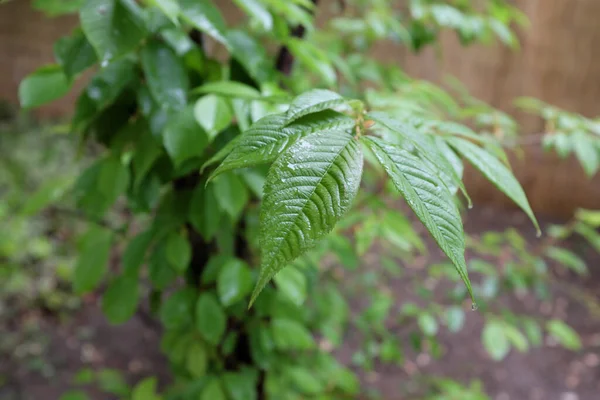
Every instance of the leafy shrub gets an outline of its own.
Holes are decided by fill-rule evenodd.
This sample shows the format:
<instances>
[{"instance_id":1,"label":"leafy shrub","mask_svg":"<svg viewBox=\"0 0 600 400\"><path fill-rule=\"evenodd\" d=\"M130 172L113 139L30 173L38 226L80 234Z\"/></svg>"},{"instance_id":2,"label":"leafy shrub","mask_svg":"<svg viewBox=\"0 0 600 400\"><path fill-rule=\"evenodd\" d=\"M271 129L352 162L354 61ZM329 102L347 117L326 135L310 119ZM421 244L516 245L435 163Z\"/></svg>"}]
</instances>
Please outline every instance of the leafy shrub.
<instances>
[{"instance_id":1,"label":"leafy shrub","mask_svg":"<svg viewBox=\"0 0 600 400\"><path fill-rule=\"evenodd\" d=\"M372 194L398 192L442 249L473 298L464 255L466 246L456 193L460 190L471 205L461 180L465 158L536 221L524 193L508 167L501 140L516 135L511 118L465 95L454 96L436 86L407 78L398 67L375 63L365 53L377 40L392 38L416 50L435 41L442 27L456 31L464 44L496 37L509 44L517 45L509 24L524 19L517 10L501 1L488 1L484 13L467 2L412 1L408 10L399 10L387 1L353 1L344 17L334 18L322 31L313 26L314 3L308 1L253 0L235 1L250 19L238 28L230 28L214 3L207 0L155 0L139 3L128 0L86 0L79 10L81 27L55 44L56 63L42 67L22 81L19 94L23 107L36 107L65 95L83 71L97 67L76 103L71 129L79 140L100 143L105 150L78 178L68 194L92 223L82 239L80 255L73 274L73 288L81 295L108 283L101 305L109 321L122 324L137 311L148 280L152 310L165 327L161 345L176 377L164 396L173 399L243 399L356 398L361 390L356 376L316 341L311 332L318 331L334 346L341 344L349 307L338 285L318 270L331 250L351 270L379 236L404 255L424 246L403 214ZM391 362L401 357L384 324L392 303L390 297L378 292L359 326L384 341L367 351ZM456 330L462 308L422 310L406 305L404 317L415 318L424 338L435 338L438 316L445 315ZM501 359L510 345L523 348L523 334L493 320L485 327L483 343L505 340L506 346L492 346L491 355ZM120 227L106 223L106 215L121 198L132 216ZM134 387L131 398L159 398L151 378ZM123 249L119 273L108 274L109 253L115 246ZM58 13L54 3L41 1L34 3ZM553 323L549 331L564 335L565 328ZM348 229L356 228L355 245L348 238ZM484 398L475 384L472 398ZM358 212L351 212L352 202L359 202ZM481 130L478 134L467 125L472 122ZM226 58L213 49L226 50ZM275 63L271 49L278 49ZM495 270L489 275L501 279Z\"/></svg>"}]
</instances>

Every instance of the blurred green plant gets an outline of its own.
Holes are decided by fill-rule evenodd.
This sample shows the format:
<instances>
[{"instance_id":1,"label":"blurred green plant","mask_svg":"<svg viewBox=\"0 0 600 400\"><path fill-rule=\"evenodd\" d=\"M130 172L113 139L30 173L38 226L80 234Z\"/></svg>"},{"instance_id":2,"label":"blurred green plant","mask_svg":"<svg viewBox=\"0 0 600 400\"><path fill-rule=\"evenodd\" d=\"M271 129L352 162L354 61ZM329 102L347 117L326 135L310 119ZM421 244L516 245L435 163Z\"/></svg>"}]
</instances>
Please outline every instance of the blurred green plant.
<instances>
[{"instance_id":1,"label":"blurred green plant","mask_svg":"<svg viewBox=\"0 0 600 400\"><path fill-rule=\"evenodd\" d=\"M77 164L72 157L74 149L70 140L45 129L32 126L22 121L11 121L0 124L0 223L3 228L0 233L0 356L9 365L16 362L49 377L53 372L52 366L45 359L45 352L50 340L41 323L42 312L63 316L79 307L81 300L72 294L69 285L75 257L75 241L81 226L66 220L50 210L38 215L40 196L58 197L74 179Z\"/></svg>"}]
</instances>

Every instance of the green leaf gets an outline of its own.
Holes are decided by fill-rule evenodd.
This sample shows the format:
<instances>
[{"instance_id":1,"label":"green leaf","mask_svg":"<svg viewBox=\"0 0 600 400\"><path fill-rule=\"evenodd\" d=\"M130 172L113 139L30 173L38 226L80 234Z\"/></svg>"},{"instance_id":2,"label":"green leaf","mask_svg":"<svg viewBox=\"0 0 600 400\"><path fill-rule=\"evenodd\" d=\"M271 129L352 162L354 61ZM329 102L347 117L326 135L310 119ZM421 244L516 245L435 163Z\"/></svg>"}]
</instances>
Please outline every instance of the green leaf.
<instances>
[{"instance_id":1,"label":"green leaf","mask_svg":"<svg viewBox=\"0 0 600 400\"><path fill-rule=\"evenodd\" d=\"M566 249L552 246L546 249L546 256L558 262L563 266L567 267L580 274L585 274L588 272L586 264L584 260L574 253Z\"/></svg>"},{"instance_id":2,"label":"green leaf","mask_svg":"<svg viewBox=\"0 0 600 400\"><path fill-rule=\"evenodd\" d=\"M97 62L97 57L95 51L81 30L77 28L71 36L64 37L55 42L54 47L54 55L57 62L62 68L65 74L68 79L73 79L83 71L92 66Z\"/></svg>"},{"instance_id":3,"label":"green leaf","mask_svg":"<svg viewBox=\"0 0 600 400\"><path fill-rule=\"evenodd\" d=\"M529 347L526 337L515 327L507 324L503 326L505 335L509 341L518 351L522 352L526 351Z\"/></svg>"},{"instance_id":4,"label":"green leaf","mask_svg":"<svg viewBox=\"0 0 600 400\"><path fill-rule=\"evenodd\" d=\"M214 295L207 293L202 293L199 298L196 305L196 327L206 341L213 345L217 345L220 341L226 329L227 317L221 306Z\"/></svg>"},{"instance_id":5,"label":"green leaf","mask_svg":"<svg viewBox=\"0 0 600 400\"><path fill-rule=\"evenodd\" d=\"M174 293L162 303L159 312L160 319L166 329L171 330L177 330L189 329L193 322L194 310L194 306L197 294L195 290L191 288L183 288Z\"/></svg>"},{"instance_id":6,"label":"green leaf","mask_svg":"<svg viewBox=\"0 0 600 400\"><path fill-rule=\"evenodd\" d=\"M207 241L212 240L220 227L221 217L220 207L216 195L214 184L210 184L205 189L204 185L197 185L192 196L189 212L189 220L194 227L202 236Z\"/></svg>"},{"instance_id":7,"label":"green leaf","mask_svg":"<svg viewBox=\"0 0 600 400\"><path fill-rule=\"evenodd\" d=\"M521 208L522 208L532 221L539 234L541 233L538 223L532 211L526 196L521 186L515 177L503 163L480 147L468 141L454 137L448 138L448 142L476 168L485 176L500 190L510 198Z\"/></svg>"},{"instance_id":8,"label":"green leaf","mask_svg":"<svg viewBox=\"0 0 600 400\"><path fill-rule=\"evenodd\" d=\"M163 135L164 144L167 151L176 166L180 165L185 161L194 157L201 156L208 144L208 137L205 131L198 124L195 119L193 107L188 107L180 112L170 117L164 130Z\"/></svg>"},{"instance_id":9,"label":"green leaf","mask_svg":"<svg viewBox=\"0 0 600 400\"><path fill-rule=\"evenodd\" d=\"M533 319L524 319L523 324L524 330L530 343L534 346L538 346L542 345L543 341L543 336L542 331L538 323Z\"/></svg>"},{"instance_id":10,"label":"green leaf","mask_svg":"<svg viewBox=\"0 0 600 400\"><path fill-rule=\"evenodd\" d=\"M150 131L145 130L139 134L139 139L136 143L136 148L131 162L133 167L134 178L133 188L139 188L150 170L159 157L163 154L162 147L157 142L157 141Z\"/></svg>"},{"instance_id":11,"label":"green leaf","mask_svg":"<svg viewBox=\"0 0 600 400\"><path fill-rule=\"evenodd\" d=\"M161 242L159 242L156 247L151 256L148 263L148 277L153 287L160 291L164 290L177 278L177 274L170 266L166 259L165 245Z\"/></svg>"},{"instance_id":12,"label":"green leaf","mask_svg":"<svg viewBox=\"0 0 600 400\"><path fill-rule=\"evenodd\" d=\"M72 390L60 395L62 396L58 399L61 400L88 400L90 399L87 394L82 391L78 390Z\"/></svg>"},{"instance_id":13,"label":"green leaf","mask_svg":"<svg viewBox=\"0 0 600 400\"><path fill-rule=\"evenodd\" d=\"M85 1L86 0L33 0L31 3L33 9L43 12L46 17L52 18L63 15L74 13L78 11ZM12 0L0 0L0 4L7 2Z\"/></svg>"},{"instance_id":14,"label":"green leaf","mask_svg":"<svg viewBox=\"0 0 600 400\"><path fill-rule=\"evenodd\" d=\"M194 89L192 92L202 94L213 94L215 95L233 98L256 100L262 99L262 96L260 92L251 86L238 82L230 81L218 81L216 82L210 82Z\"/></svg>"},{"instance_id":15,"label":"green leaf","mask_svg":"<svg viewBox=\"0 0 600 400\"><path fill-rule=\"evenodd\" d=\"M111 369L103 369L98 372L97 377L98 385L101 391L121 397L129 395L129 386L125 380L122 374L119 370Z\"/></svg>"},{"instance_id":16,"label":"green leaf","mask_svg":"<svg viewBox=\"0 0 600 400\"><path fill-rule=\"evenodd\" d=\"M224 211L231 216L232 220L237 221L241 215L249 199L248 190L239 176L231 174L223 175L213 182L215 195L218 200L219 198L219 207Z\"/></svg>"},{"instance_id":17,"label":"green leaf","mask_svg":"<svg viewBox=\"0 0 600 400\"><path fill-rule=\"evenodd\" d=\"M266 31L270 31L273 27L273 17L262 3L258 0L234 0L235 3L251 17L260 22L261 26Z\"/></svg>"},{"instance_id":18,"label":"green leaf","mask_svg":"<svg viewBox=\"0 0 600 400\"><path fill-rule=\"evenodd\" d=\"M313 89L298 96L293 100L287 112L286 112L284 124L287 125L300 118L305 115L321 111L335 107L345 103L347 100L338 94L329 90L319 89Z\"/></svg>"},{"instance_id":19,"label":"green leaf","mask_svg":"<svg viewBox=\"0 0 600 400\"><path fill-rule=\"evenodd\" d=\"M109 322L113 324L122 324L132 317L137 309L139 298L139 286L137 276L130 276L125 274L118 277L111 282L104 294L102 298L102 309Z\"/></svg>"},{"instance_id":20,"label":"green leaf","mask_svg":"<svg viewBox=\"0 0 600 400\"><path fill-rule=\"evenodd\" d=\"M146 35L143 21L135 10L139 10L136 5L129 0L87 0L80 10L80 20L82 28L88 40L95 50L100 60L105 64L117 57L134 50Z\"/></svg>"},{"instance_id":21,"label":"green leaf","mask_svg":"<svg viewBox=\"0 0 600 400\"><path fill-rule=\"evenodd\" d=\"M175 25L179 25L178 17L180 12L180 8L177 0L145 0L145 2L155 6L161 10L163 14L169 18Z\"/></svg>"},{"instance_id":22,"label":"green leaf","mask_svg":"<svg viewBox=\"0 0 600 400\"><path fill-rule=\"evenodd\" d=\"M564 347L570 350L579 350L581 347L581 341L578 334L569 326L561 320L554 319L547 322L546 324L546 328L551 335Z\"/></svg>"},{"instance_id":23,"label":"green leaf","mask_svg":"<svg viewBox=\"0 0 600 400\"><path fill-rule=\"evenodd\" d=\"M145 255L153 237L153 232L149 230L138 234L130 241L125 249L121 258L121 262L123 267L124 273L133 276L137 277L140 268L145 259Z\"/></svg>"},{"instance_id":24,"label":"green leaf","mask_svg":"<svg viewBox=\"0 0 600 400\"><path fill-rule=\"evenodd\" d=\"M264 45L263 45L245 31L241 30L232 30L227 33L227 40L229 44L232 57L238 61L246 70L253 79L260 83L268 82L273 80L275 73L273 65L272 58L268 55Z\"/></svg>"},{"instance_id":25,"label":"green leaf","mask_svg":"<svg viewBox=\"0 0 600 400\"><path fill-rule=\"evenodd\" d=\"M131 400L159 400L162 398L156 393L157 385L157 379L154 377L150 377L141 381L133 388L131 396Z\"/></svg>"},{"instance_id":26,"label":"green leaf","mask_svg":"<svg viewBox=\"0 0 600 400\"><path fill-rule=\"evenodd\" d=\"M573 134L575 153L585 172L590 177L595 175L600 165L600 155L596 143L595 144L596 139L592 139L585 133L579 131Z\"/></svg>"},{"instance_id":27,"label":"green leaf","mask_svg":"<svg viewBox=\"0 0 600 400\"><path fill-rule=\"evenodd\" d=\"M269 115L259 120L240 136L225 147L229 154L219 153L205 164L203 168L217 161L217 156L226 157L210 177L211 179L224 172L239 168L246 168L273 161L298 139L309 134L323 130L349 128L354 124L353 120L342 114L331 111L326 111L300 119L296 124L284 127L285 115Z\"/></svg>"},{"instance_id":28,"label":"green leaf","mask_svg":"<svg viewBox=\"0 0 600 400\"><path fill-rule=\"evenodd\" d=\"M131 60L127 58L122 58L113 62L106 67L102 68L92 79L85 92L91 102L97 110L101 110L112 104L123 91L136 77L137 71L136 72L137 65Z\"/></svg>"},{"instance_id":29,"label":"green leaf","mask_svg":"<svg viewBox=\"0 0 600 400\"><path fill-rule=\"evenodd\" d=\"M436 320L431 314L427 313L420 313L418 316L417 321L420 328L423 333L428 336L435 336L438 331L438 325Z\"/></svg>"},{"instance_id":30,"label":"green leaf","mask_svg":"<svg viewBox=\"0 0 600 400\"><path fill-rule=\"evenodd\" d=\"M440 180L438 176L432 171L417 157L397 146L388 144L376 138L370 137L363 137L364 141L373 152L409 205L431 234L442 250L447 255L454 265L473 299L473 295L464 256L465 248L464 232L460 214L448 189Z\"/></svg>"},{"instance_id":31,"label":"green leaf","mask_svg":"<svg viewBox=\"0 0 600 400\"><path fill-rule=\"evenodd\" d=\"M274 280L277 286L282 293L297 306L301 306L305 301L307 294L307 283L305 275L295 267L291 266L280 271L274 278Z\"/></svg>"},{"instance_id":32,"label":"green leaf","mask_svg":"<svg viewBox=\"0 0 600 400\"><path fill-rule=\"evenodd\" d=\"M202 343L197 342L189 346L187 352L186 361L186 365L187 369L191 374L195 378L201 378L206 374L208 366L208 355L204 346Z\"/></svg>"},{"instance_id":33,"label":"green leaf","mask_svg":"<svg viewBox=\"0 0 600 400\"><path fill-rule=\"evenodd\" d=\"M323 383L318 379L314 372L306 368L297 366L285 368L285 373L289 378L294 386L302 393L309 395L316 395L324 391L325 388Z\"/></svg>"},{"instance_id":34,"label":"green leaf","mask_svg":"<svg viewBox=\"0 0 600 400\"><path fill-rule=\"evenodd\" d=\"M130 176L129 171L127 168L116 155L105 158L101 163L101 164L98 176L97 186L98 192L102 195L106 205L109 206L113 204L118 198L120 196L125 193L129 184Z\"/></svg>"},{"instance_id":35,"label":"green leaf","mask_svg":"<svg viewBox=\"0 0 600 400\"><path fill-rule=\"evenodd\" d=\"M452 177L455 176L462 178L464 170L464 166L461 159L457 155L450 147L445 140L440 137L435 137L435 143L440 150L442 155L445 157L453 168L454 174L447 174L449 173L441 169L440 172L442 181L446 182L448 188L453 195L458 191L459 187L453 180Z\"/></svg>"},{"instance_id":36,"label":"green leaf","mask_svg":"<svg viewBox=\"0 0 600 400\"><path fill-rule=\"evenodd\" d=\"M388 338L382 342L380 348L379 357L383 363L398 363L398 365L402 365L403 359L403 354L397 338L393 337Z\"/></svg>"},{"instance_id":37,"label":"green leaf","mask_svg":"<svg viewBox=\"0 0 600 400\"><path fill-rule=\"evenodd\" d=\"M298 350L309 350L315 348L315 343L313 337L306 327L296 321L289 319L276 318L271 321L271 330L276 348L283 351Z\"/></svg>"},{"instance_id":38,"label":"green leaf","mask_svg":"<svg viewBox=\"0 0 600 400\"><path fill-rule=\"evenodd\" d=\"M251 292L252 288L252 275L249 266L241 260L237 259L232 259L221 267L217 280L217 293L222 304L226 307L238 302Z\"/></svg>"},{"instance_id":39,"label":"green leaf","mask_svg":"<svg viewBox=\"0 0 600 400\"><path fill-rule=\"evenodd\" d=\"M166 254L166 258L172 268L178 272L183 273L187 269L192 257L192 249L190 243L184 235L173 232L166 239L165 247Z\"/></svg>"},{"instance_id":40,"label":"green leaf","mask_svg":"<svg viewBox=\"0 0 600 400\"><path fill-rule=\"evenodd\" d=\"M226 37L227 27L225 21L218 8L215 7L212 1L208 0L179 0L179 4L181 9L181 17L188 23L195 28L207 34L227 47L230 47Z\"/></svg>"},{"instance_id":41,"label":"green leaf","mask_svg":"<svg viewBox=\"0 0 600 400\"><path fill-rule=\"evenodd\" d=\"M233 117L233 113L229 104L224 98L212 94L201 97L195 104L194 109L194 115L198 124L204 128L208 135L209 141L214 140L218 133L231 124Z\"/></svg>"},{"instance_id":42,"label":"green leaf","mask_svg":"<svg viewBox=\"0 0 600 400\"><path fill-rule=\"evenodd\" d=\"M436 169L434 171L443 179L450 174L452 178L451 182L444 183L450 190L454 184L458 186L470 205L471 201L467 193L460 176L458 176L455 169L452 164L435 143L430 136L424 134L418 131L410 125L402 123L391 118L387 114L380 112L369 112L367 116L383 126L399 135L402 138L412 144L419 152L420 156L428 159Z\"/></svg>"},{"instance_id":43,"label":"green leaf","mask_svg":"<svg viewBox=\"0 0 600 400\"><path fill-rule=\"evenodd\" d=\"M80 294L89 292L96 288L106 273L111 247L113 235L110 230L100 227L93 226L84 236L78 259L75 268L73 278L73 287L75 292Z\"/></svg>"},{"instance_id":44,"label":"green leaf","mask_svg":"<svg viewBox=\"0 0 600 400\"><path fill-rule=\"evenodd\" d=\"M165 109L180 110L186 106L187 102L187 92L189 88L188 76L182 61L171 48L162 42L155 39L148 42L142 49L140 55L141 66L144 72L146 82L155 101Z\"/></svg>"},{"instance_id":45,"label":"green leaf","mask_svg":"<svg viewBox=\"0 0 600 400\"><path fill-rule=\"evenodd\" d=\"M505 358L510 349L510 344L506 335L502 323L491 321L487 322L482 333L482 342L486 350L494 361L499 361Z\"/></svg>"},{"instance_id":46,"label":"green leaf","mask_svg":"<svg viewBox=\"0 0 600 400\"><path fill-rule=\"evenodd\" d=\"M265 185L263 201L261 207L261 229L259 237L262 255L260 276L252 296L251 303L275 274L289 263L316 244L318 240L331 231L336 223L348 210L358 190L362 174L363 158L358 142L349 133L333 130L305 137L294 144L274 162L270 170Z\"/></svg>"},{"instance_id":47,"label":"green leaf","mask_svg":"<svg viewBox=\"0 0 600 400\"><path fill-rule=\"evenodd\" d=\"M222 375L224 385L229 395L229 400L257 400L258 396L256 391L258 376L255 371L249 370L237 373L229 372Z\"/></svg>"},{"instance_id":48,"label":"green leaf","mask_svg":"<svg viewBox=\"0 0 600 400\"><path fill-rule=\"evenodd\" d=\"M33 73L27 76L19 85L19 101L22 108L34 108L53 101L62 97L68 93L71 87L70 83L62 69L56 65L49 65L40 68Z\"/></svg>"},{"instance_id":49,"label":"green leaf","mask_svg":"<svg viewBox=\"0 0 600 400\"><path fill-rule=\"evenodd\" d=\"M322 49L311 43L300 39L292 38L288 40L287 44L290 51L299 62L315 73L319 75L322 80L329 86L335 85L337 78L336 72L329 57Z\"/></svg>"},{"instance_id":50,"label":"green leaf","mask_svg":"<svg viewBox=\"0 0 600 400\"><path fill-rule=\"evenodd\" d=\"M350 118L337 112L327 110L322 112L307 116L288 126L284 127L286 117L282 115L269 115L259 120L240 136L225 147L229 154L219 153L205 164L203 168L217 161L218 157L226 157L209 178L213 178L224 172L239 168L246 168L273 161L292 144L300 138L315 132L333 129L350 129L355 122Z\"/></svg>"},{"instance_id":51,"label":"green leaf","mask_svg":"<svg viewBox=\"0 0 600 400\"><path fill-rule=\"evenodd\" d=\"M219 380L213 377L206 385L202 391L201 396L199 400L227 400L227 397L223 388Z\"/></svg>"}]
</instances>

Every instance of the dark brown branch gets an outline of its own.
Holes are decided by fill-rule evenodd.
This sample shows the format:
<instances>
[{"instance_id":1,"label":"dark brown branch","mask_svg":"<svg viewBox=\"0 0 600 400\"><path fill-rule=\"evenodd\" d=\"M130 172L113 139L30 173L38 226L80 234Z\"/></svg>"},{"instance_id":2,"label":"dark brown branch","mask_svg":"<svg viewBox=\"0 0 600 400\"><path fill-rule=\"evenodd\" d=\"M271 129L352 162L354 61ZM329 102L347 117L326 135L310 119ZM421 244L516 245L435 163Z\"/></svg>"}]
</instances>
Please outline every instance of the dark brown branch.
<instances>
[{"instance_id":1,"label":"dark brown branch","mask_svg":"<svg viewBox=\"0 0 600 400\"><path fill-rule=\"evenodd\" d=\"M276 59L276 69L286 75L290 75L294 62L294 58L287 46L282 46L280 49ZM293 28L291 32L291 36L297 38L303 38L306 32L306 28L303 26L298 26ZM319 0L312 0L313 4L316 6Z\"/></svg>"}]
</instances>

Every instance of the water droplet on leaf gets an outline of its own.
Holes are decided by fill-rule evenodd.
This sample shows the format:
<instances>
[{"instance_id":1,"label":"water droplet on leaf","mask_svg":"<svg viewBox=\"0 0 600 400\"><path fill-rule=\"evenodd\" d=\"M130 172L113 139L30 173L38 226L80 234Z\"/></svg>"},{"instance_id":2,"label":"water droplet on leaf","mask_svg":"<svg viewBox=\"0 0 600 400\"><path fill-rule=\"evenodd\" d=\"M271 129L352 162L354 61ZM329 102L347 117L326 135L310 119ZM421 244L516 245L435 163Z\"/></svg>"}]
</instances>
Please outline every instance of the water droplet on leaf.
<instances>
[{"instance_id":1,"label":"water droplet on leaf","mask_svg":"<svg viewBox=\"0 0 600 400\"><path fill-rule=\"evenodd\" d=\"M478 310L478 306L474 301L471 306L471 310L473 311L477 311Z\"/></svg>"}]
</instances>

